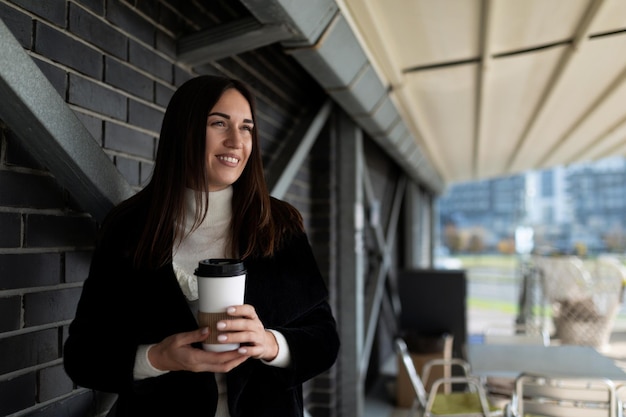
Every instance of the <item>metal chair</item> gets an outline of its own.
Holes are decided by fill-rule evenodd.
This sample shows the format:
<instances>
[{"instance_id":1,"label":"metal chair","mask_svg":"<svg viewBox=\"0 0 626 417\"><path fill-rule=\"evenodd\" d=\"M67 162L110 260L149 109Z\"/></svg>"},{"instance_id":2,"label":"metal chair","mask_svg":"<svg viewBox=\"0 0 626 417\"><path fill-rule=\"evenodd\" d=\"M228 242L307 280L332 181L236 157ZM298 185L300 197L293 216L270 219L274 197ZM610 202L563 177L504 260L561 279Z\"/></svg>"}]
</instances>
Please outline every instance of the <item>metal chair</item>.
<instances>
[{"instance_id":1,"label":"metal chair","mask_svg":"<svg viewBox=\"0 0 626 417\"><path fill-rule=\"evenodd\" d=\"M616 385L616 395L618 407L617 417L622 417L626 416L626 384L621 382Z\"/></svg>"},{"instance_id":2,"label":"metal chair","mask_svg":"<svg viewBox=\"0 0 626 417\"><path fill-rule=\"evenodd\" d=\"M439 378L433 382L430 392L427 392L410 356L405 341L401 338L396 338L395 343L397 352L400 356L402 365L408 374L415 396L413 403L408 412L407 416L415 416L419 410L423 410L423 417L494 417L503 415L503 410L490 405L480 379L470 376L470 368L468 363L460 359L438 359L430 361L424 366L424 380L428 377L433 366L448 365L460 366L465 376L456 376L448 378ZM468 387L466 391L449 393L439 392L443 384L462 384Z\"/></svg>"},{"instance_id":3,"label":"metal chair","mask_svg":"<svg viewBox=\"0 0 626 417\"><path fill-rule=\"evenodd\" d=\"M620 404L616 396L616 388L614 383L607 379L565 378L533 374L522 374L516 378L515 391L511 404L506 407L505 417L617 417Z\"/></svg>"}]
</instances>

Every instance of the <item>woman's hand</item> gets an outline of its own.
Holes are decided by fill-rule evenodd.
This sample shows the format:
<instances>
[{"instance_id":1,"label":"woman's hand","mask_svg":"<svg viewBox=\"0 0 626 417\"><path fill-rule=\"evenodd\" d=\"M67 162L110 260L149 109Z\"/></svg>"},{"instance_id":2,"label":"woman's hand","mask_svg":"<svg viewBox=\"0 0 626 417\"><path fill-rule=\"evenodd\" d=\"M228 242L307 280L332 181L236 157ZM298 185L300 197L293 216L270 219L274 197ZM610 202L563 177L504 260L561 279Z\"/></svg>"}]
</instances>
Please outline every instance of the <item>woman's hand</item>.
<instances>
[{"instance_id":1,"label":"woman's hand","mask_svg":"<svg viewBox=\"0 0 626 417\"><path fill-rule=\"evenodd\" d=\"M251 357L268 361L274 360L278 353L278 344L273 334L265 329L257 315L253 306L247 304L230 307L226 312L234 318L227 320L222 320L217 323L219 334L218 339L219 343L229 343L242 344L239 349L223 352L211 352L196 348L191 345L206 340L209 332L207 327L189 332L180 333L169 336L151 348L148 353L148 358L152 366L160 370L168 370L172 371L183 370L195 372L228 372Z\"/></svg>"},{"instance_id":2,"label":"woman's hand","mask_svg":"<svg viewBox=\"0 0 626 417\"><path fill-rule=\"evenodd\" d=\"M206 340L209 333L209 329L205 327L194 331L175 334L167 337L159 343L153 346L148 352L148 358L152 366L160 370L167 370L172 371L183 370L195 372L228 372L246 360L248 356L242 354L236 350L224 352L209 352L193 347L192 344Z\"/></svg>"},{"instance_id":3,"label":"woman's hand","mask_svg":"<svg viewBox=\"0 0 626 417\"><path fill-rule=\"evenodd\" d=\"M266 330L263 324L258 317L253 306L245 304L227 308L227 313L235 318L227 320L222 320L217 323L217 327L218 331L223 332L218 337L218 341L222 343L240 343L241 347L237 350L240 354L258 359L262 359L268 361L275 359L278 354L278 344L274 336L270 331Z\"/></svg>"}]
</instances>

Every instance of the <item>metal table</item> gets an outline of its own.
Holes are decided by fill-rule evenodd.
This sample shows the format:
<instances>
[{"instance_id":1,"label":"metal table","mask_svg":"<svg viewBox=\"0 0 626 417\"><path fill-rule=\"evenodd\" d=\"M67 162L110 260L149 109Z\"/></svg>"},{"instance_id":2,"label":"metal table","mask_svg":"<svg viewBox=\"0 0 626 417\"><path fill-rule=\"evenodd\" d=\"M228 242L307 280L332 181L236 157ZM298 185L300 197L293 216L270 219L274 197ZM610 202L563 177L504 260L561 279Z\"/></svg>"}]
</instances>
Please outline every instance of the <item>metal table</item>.
<instances>
[{"instance_id":1,"label":"metal table","mask_svg":"<svg viewBox=\"0 0 626 417\"><path fill-rule=\"evenodd\" d=\"M571 377L604 378L622 382L626 381L626 372L616 365L613 360L603 355L591 346L569 345L549 346L527 345L471 344L467 346L468 358L473 374L483 377L495 377L514 378L522 372L548 374L552 376Z\"/></svg>"}]
</instances>

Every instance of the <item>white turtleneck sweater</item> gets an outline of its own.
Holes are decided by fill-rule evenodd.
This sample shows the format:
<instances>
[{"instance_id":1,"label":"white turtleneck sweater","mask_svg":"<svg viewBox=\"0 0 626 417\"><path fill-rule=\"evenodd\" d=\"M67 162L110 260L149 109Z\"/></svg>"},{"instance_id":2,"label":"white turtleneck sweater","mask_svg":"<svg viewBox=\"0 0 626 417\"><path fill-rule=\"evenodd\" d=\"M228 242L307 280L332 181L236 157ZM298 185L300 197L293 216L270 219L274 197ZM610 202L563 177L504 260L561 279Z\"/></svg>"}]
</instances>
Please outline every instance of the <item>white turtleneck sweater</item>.
<instances>
[{"instance_id":1,"label":"white turtleneck sweater","mask_svg":"<svg viewBox=\"0 0 626 417\"><path fill-rule=\"evenodd\" d=\"M174 247L173 258L173 267L181 289L185 295L194 314L197 314L197 301L198 297L197 282L194 272L200 260L212 258L230 258L236 255L229 252L228 242L229 234L229 227L232 216L232 186L222 190L209 193L209 205L207 215L198 228L188 235L195 218L195 206L194 190L186 189L186 206L185 237L178 247ZM135 362L134 373L135 380L162 375L168 372L159 370L152 366L148 359L148 351L154 345L141 345L138 349ZM268 365L280 367L287 367L290 362L290 354L288 345L283 335L275 330L270 330L275 336L279 346L278 356L272 361L262 361ZM215 417L229 417L226 392L225 374L215 373L218 390L218 403Z\"/></svg>"}]
</instances>

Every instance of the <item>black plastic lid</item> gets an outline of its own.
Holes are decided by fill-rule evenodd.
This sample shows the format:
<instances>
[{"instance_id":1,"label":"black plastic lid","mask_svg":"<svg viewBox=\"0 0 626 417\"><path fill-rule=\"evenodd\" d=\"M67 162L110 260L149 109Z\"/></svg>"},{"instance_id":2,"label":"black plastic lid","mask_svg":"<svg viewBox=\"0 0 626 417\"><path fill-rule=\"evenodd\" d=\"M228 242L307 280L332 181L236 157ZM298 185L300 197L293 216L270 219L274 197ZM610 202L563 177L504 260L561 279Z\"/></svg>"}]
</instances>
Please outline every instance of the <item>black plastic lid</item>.
<instances>
[{"instance_id":1,"label":"black plastic lid","mask_svg":"<svg viewBox=\"0 0 626 417\"><path fill-rule=\"evenodd\" d=\"M205 277L225 277L241 275L246 273L246 270L242 261L238 259L218 258L213 258L211 259L205 259L200 261L195 271L195 275Z\"/></svg>"}]
</instances>

